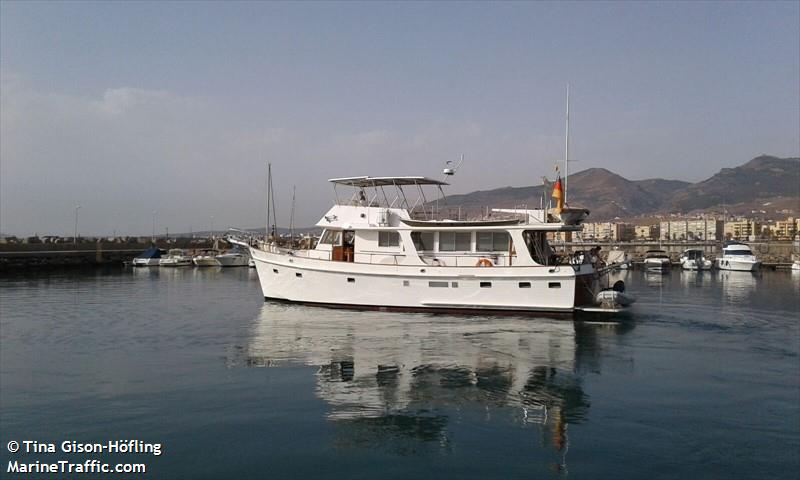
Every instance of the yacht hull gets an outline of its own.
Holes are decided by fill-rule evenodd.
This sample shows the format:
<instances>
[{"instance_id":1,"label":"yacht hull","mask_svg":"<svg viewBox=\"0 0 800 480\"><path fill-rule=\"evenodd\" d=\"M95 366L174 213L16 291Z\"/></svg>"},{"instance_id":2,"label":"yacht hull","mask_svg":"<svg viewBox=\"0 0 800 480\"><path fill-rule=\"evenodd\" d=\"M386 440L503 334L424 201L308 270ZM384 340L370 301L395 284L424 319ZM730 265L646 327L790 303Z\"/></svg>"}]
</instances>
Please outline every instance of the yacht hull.
<instances>
[{"instance_id":1,"label":"yacht hull","mask_svg":"<svg viewBox=\"0 0 800 480\"><path fill-rule=\"evenodd\" d=\"M759 261L735 260L728 259L723 257L723 258L717 260L717 268L721 270L738 271L756 271L760 268L761 262Z\"/></svg>"},{"instance_id":2,"label":"yacht hull","mask_svg":"<svg viewBox=\"0 0 800 480\"><path fill-rule=\"evenodd\" d=\"M268 299L332 307L381 310L497 313L553 312L572 313L577 307L594 305L595 277L592 265L512 267L442 267L423 265L382 265L347 262L333 262L274 253L252 248L251 255L255 262L263 296Z\"/></svg>"}]
</instances>

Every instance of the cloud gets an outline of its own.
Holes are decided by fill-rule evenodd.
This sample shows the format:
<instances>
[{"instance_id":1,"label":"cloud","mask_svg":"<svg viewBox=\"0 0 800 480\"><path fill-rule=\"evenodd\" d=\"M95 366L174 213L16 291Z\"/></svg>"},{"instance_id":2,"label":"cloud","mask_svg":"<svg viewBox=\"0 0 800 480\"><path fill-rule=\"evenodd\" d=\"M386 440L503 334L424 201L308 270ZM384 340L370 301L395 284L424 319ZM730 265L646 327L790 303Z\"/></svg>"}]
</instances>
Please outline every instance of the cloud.
<instances>
[{"instance_id":1,"label":"cloud","mask_svg":"<svg viewBox=\"0 0 800 480\"><path fill-rule=\"evenodd\" d=\"M153 211L158 209L159 231L178 232L207 229L212 215L218 228L233 226L250 227L260 225L264 216L266 163L272 161L280 219L289 208L292 185L297 185L297 224L314 224L329 206L333 195L325 182L329 178L353 175L417 175L440 176L445 162L466 153L466 160L451 193L495 186L536 183L542 168L550 169L562 140L555 137L528 137L519 132L492 131L474 121L441 119L407 129L381 127L358 131L342 130L335 125L323 132L288 128L266 113L259 124L245 125L235 112L206 99L190 98L173 92L132 87L110 88L91 98L33 89L22 77L6 74L1 78L0 129L0 232L21 234L42 233L66 234L72 230L74 204L81 204L81 230L90 234L149 233Z\"/></svg>"}]
</instances>

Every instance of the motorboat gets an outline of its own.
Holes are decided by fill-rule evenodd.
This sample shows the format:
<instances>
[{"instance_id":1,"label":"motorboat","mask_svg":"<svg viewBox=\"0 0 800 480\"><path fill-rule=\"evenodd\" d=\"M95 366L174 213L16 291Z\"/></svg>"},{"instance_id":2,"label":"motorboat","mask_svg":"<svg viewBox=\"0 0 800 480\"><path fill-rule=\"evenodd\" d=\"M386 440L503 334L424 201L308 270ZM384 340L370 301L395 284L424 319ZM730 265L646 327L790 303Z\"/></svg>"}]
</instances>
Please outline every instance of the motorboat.
<instances>
[{"instance_id":1,"label":"motorboat","mask_svg":"<svg viewBox=\"0 0 800 480\"><path fill-rule=\"evenodd\" d=\"M218 255L215 258L219 265L223 267L245 267L249 266L250 255L248 251L235 248Z\"/></svg>"},{"instance_id":2,"label":"motorboat","mask_svg":"<svg viewBox=\"0 0 800 480\"><path fill-rule=\"evenodd\" d=\"M705 257L705 252L701 249L687 249L682 252L679 260L681 264L682 269L696 271L709 270L713 267L713 262Z\"/></svg>"},{"instance_id":3,"label":"motorboat","mask_svg":"<svg viewBox=\"0 0 800 480\"><path fill-rule=\"evenodd\" d=\"M432 201L423 191L434 188L444 200L446 182L421 176L370 177L361 176L331 179L337 201L316 224L324 232L314 248L298 249L280 245L275 235L260 241L242 241L237 243L248 247L255 264L264 299L321 306L361 309L458 313L545 312L569 313L601 309L616 313L623 308L621 298L613 293L597 297L604 280L588 257L555 253L548 241L548 236L562 232L580 232L583 228L580 222L590 213L584 209L565 210L558 181L552 195L559 201L554 209L485 209L482 217L461 218L456 222L437 207L442 203ZM352 189L352 197L339 198L339 189ZM608 302L606 295L616 296ZM414 200L412 192L421 197Z\"/></svg>"},{"instance_id":4,"label":"motorboat","mask_svg":"<svg viewBox=\"0 0 800 480\"><path fill-rule=\"evenodd\" d=\"M191 255L187 254L183 249L170 249L167 254L167 256L160 259L159 265L162 267L177 267L190 266L193 264Z\"/></svg>"},{"instance_id":5,"label":"motorboat","mask_svg":"<svg viewBox=\"0 0 800 480\"><path fill-rule=\"evenodd\" d=\"M622 269L624 270L629 268L631 261L630 257L627 252L618 248L619 247L615 247L609 252L606 260L606 264L610 267L614 269Z\"/></svg>"},{"instance_id":6,"label":"motorboat","mask_svg":"<svg viewBox=\"0 0 800 480\"><path fill-rule=\"evenodd\" d=\"M716 259L716 267L721 270L742 271L757 271L760 267L761 263L756 257L748 245L734 241L726 241L723 246L722 256Z\"/></svg>"},{"instance_id":7,"label":"motorboat","mask_svg":"<svg viewBox=\"0 0 800 480\"><path fill-rule=\"evenodd\" d=\"M202 267L219 267L220 263L215 257L215 251L204 251L199 254L194 256L192 260L195 266Z\"/></svg>"},{"instance_id":8,"label":"motorboat","mask_svg":"<svg viewBox=\"0 0 800 480\"><path fill-rule=\"evenodd\" d=\"M142 253L134 258L131 264L135 267L154 266L158 266L162 255L161 250L154 246L152 246L146 250Z\"/></svg>"},{"instance_id":9,"label":"motorboat","mask_svg":"<svg viewBox=\"0 0 800 480\"><path fill-rule=\"evenodd\" d=\"M666 251L659 249L652 249L654 250L649 250L645 253L644 264L646 271L651 272L668 273L671 268L671 263L670 258Z\"/></svg>"}]
</instances>

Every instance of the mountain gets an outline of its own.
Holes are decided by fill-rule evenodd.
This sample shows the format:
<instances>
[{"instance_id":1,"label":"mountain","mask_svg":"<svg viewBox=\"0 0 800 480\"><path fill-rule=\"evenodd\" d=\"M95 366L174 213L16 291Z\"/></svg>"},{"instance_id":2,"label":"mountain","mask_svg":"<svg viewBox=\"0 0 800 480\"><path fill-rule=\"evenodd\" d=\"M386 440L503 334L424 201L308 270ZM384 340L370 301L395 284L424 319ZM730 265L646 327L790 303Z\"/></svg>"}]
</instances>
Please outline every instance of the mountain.
<instances>
[{"instance_id":1,"label":"mountain","mask_svg":"<svg viewBox=\"0 0 800 480\"><path fill-rule=\"evenodd\" d=\"M592 168L570 175L568 182L568 202L574 206L581 205L591 210L591 218L596 220L661 213L684 213L726 205L738 204L747 205L756 201L761 205L775 199L787 197L796 198L795 202L788 202L800 209L800 159L760 156L737 168L726 168L708 179L694 184L684 181L659 179L629 180L604 168ZM477 211L487 205L498 207L512 207L525 205L529 208L538 208L543 200L549 203L551 188L540 185L527 187L506 187L450 196L446 199L448 206Z\"/></svg>"},{"instance_id":2,"label":"mountain","mask_svg":"<svg viewBox=\"0 0 800 480\"><path fill-rule=\"evenodd\" d=\"M665 210L685 212L728 204L744 203L784 196L795 197L800 196L800 158L783 159L764 155L755 158L740 167L723 169L708 179L685 188L675 193L665 205Z\"/></svg>"}]
</instances>

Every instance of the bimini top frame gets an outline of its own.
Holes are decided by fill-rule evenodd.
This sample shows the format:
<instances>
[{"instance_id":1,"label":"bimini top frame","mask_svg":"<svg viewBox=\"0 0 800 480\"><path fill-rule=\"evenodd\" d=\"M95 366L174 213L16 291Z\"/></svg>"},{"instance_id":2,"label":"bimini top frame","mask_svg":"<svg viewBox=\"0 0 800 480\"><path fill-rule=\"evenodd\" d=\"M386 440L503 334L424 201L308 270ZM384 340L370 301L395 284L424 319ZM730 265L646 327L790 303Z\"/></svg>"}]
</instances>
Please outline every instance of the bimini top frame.
<instances>
[{"instance_id":1,"label":"bimini top frame","mask_svg":"<svg viewBox=\"0 0 800 480\"><path fill-rule=\"evenodd\" d=\"M348 204L372 206L383 206L391 208L404 208L410 212L420 205L424 208L428 202L422 186L433 185L438 189L442 200L446 200L442 185L449 185L447 182L420 176L378 177L361 176L357 177L336 178L328 180L333 183L337 204L342 205L336 187L340 185L350 186L356 189ZM403 188L405 186L415 187L420 195L411 206ZM395 191L394 199L390 200L386 193L384 187L394 187ZM373 189L369 198L366 191L367 188Z\"/></svg>"}]
</instances>

